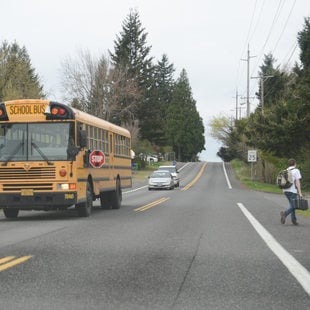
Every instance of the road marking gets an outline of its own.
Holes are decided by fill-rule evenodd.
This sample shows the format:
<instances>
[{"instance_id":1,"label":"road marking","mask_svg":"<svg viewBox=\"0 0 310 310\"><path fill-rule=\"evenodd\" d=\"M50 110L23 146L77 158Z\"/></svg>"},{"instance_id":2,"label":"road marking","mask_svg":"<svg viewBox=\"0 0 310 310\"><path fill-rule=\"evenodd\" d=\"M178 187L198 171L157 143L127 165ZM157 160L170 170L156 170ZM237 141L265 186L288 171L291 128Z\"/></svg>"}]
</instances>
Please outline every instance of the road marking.
<instances>
[{"instance_id":1,"label":"road marking","mask_svg":"<svg viewBox=\"0 0 310 310\"><path fill-rule=\"evenodd\" d=\"M229 179L227 174L224 162L223 160L223 167L224 173L229 190L230 189L232 189L232 187Z\"/></svg>"},{"instance_id":2,"label":"road marking","mask_svg":"<svg viewBox=\"0 0 310 310\"><path fill-rule=\"evenodd\" d=\"M9 257L5 257L1 259L0 260L0 272L7 269L19 264L20 264L26 261L32 257L33 256L23 256L19 258L15 259L14 260L15 256L7 256Z\"/></svg>"},{"instance_id":3,"label":"road marking","mask_svg":"<svg viewBox=\"0 0 310 310\"><path fill-rule=\"evenodd\" d=\"M181 191L185 191L187 190L195 184L201 176L205 167L207 163L205 162L196 176L193 180L181 189Z\"/></svg>"},{"instance_id":4,"label":"road marking","mask_svg":"<svg viewBox=\"0 0 310 310\"><path fill-rule=\"evenodd\" d=\"M123 194L131 193L137 191L148 187L148 185L145 185L143 186L135 189L124 191Z\"/></svg>"},{"instance_id":5,"label":"road marking","mask_svg":"<svg viewBox=\"0 0 310 310\"><path fill-rule=\"evenodd\" d=\"M310 296L310 274L308 270L304 267L288 252L283 248L267 230L263 227L245 207L242 203L237 203L237 204L254 228L267 245L280 260L301 285Z\"/></svg>"},{"instance_id":6,"label":"road marking","mask_svg":"<svg viewBox=\"0 0 310 310\"><path fill-rule=\"evenodd\" d=\"M156 201L152 202L148 204L135 209L133 210L137 212L145 211L149 209L166 201L170 199L171 198L164 197Z\"/></svg>"}]
</instances>

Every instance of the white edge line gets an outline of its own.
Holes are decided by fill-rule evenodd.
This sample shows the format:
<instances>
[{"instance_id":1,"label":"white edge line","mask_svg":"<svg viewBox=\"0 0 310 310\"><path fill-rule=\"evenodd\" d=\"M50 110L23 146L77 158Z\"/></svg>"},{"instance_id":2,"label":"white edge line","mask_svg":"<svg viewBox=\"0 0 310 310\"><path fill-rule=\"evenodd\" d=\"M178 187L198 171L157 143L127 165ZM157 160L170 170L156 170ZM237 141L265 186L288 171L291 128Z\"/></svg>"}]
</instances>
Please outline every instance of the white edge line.
<instances>
[{"instance_id":1,"label":"white edge line","mask_svg":"<svg viewBox=\"0 0 310 310\"><path fill-rule=\"evenodd\" d=\"M254 228L267 245L272 251L280 260L301 285L310 296L310 274L308 270L304 267L288 252L283 248L267 230L263 227L245 207L242 203L237 203L237 204Z\"/></svg>"},{"instance_id":2,"label":"white edge line","mask_svg":"<svg viewBox=\"0 0 310 310\"><path fill-rule=\"evenodd\" d=\"M232 187L227 174L224 162L223 160L223 168L225 176L227 183L229 189L232 189Z\"/></svg>"}]
</instances>

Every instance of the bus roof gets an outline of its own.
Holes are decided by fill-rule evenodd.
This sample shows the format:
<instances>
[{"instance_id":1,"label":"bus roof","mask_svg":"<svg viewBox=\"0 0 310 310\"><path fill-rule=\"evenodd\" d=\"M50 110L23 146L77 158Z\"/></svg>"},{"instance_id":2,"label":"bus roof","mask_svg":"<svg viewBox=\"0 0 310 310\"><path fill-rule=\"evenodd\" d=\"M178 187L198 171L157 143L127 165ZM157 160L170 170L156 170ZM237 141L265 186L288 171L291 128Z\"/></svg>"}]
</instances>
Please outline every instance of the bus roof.
<instances>
[{"instance_id":1,"label":"bus roof","mask_svg":"<svg viewBox=\"0 0 310 310\"><path fill-rule=\"evenodd\" d=\"M36 105L40 105L44 107L44 109L52 104L58 104L64 106L71 112L70 115L73 115L73 119L82 122L112 131L121 135L130 137L130 132L124 128L107 121L95 116L79 110L68 105L52 101L39 99L20 99L14 100L6 101L2 103L7 107L16 105L25 107L29 108L31 106ZM42 109L36 108L34 113L34 109L29 109L30 118L34 121L33 114L37 114L39 118L43 120L42 116L44 116L44 110L42 113ZM20 114L18 117L19 121L24 121L28 119L27 112L28 109L23 109L24 112L22 116Z\"/></svg>"}]
</instances>

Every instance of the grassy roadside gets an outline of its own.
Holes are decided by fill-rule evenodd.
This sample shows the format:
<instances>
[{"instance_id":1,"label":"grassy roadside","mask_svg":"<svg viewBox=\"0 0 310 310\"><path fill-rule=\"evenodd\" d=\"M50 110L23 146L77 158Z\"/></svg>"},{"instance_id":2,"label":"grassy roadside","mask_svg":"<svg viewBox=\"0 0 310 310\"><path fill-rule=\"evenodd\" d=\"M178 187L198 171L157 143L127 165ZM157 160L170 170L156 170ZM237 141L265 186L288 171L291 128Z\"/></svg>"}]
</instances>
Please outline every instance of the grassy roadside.
<instances>
[{"instance_id":1,"label":"grassy roadside","mask_svg":"<svg viewBox=\"0 0 310 310\"><path fill-rule=\"evenodd\" d=\"M249 167L250 166L245 163L238 160L234 160L230 162L234 172L234 173L237 179L244 185L248 188L252 190L260 191L264 192L282 194L282 190L277 187L276 185L264 183L256 180L252 180L250 176L250 171ZM297 210L297 214L302 215L308 218L310 218L310 209L303 211ZM303 193L306 197L310 197L308 193Z\"/></svg>"}]
</instances>

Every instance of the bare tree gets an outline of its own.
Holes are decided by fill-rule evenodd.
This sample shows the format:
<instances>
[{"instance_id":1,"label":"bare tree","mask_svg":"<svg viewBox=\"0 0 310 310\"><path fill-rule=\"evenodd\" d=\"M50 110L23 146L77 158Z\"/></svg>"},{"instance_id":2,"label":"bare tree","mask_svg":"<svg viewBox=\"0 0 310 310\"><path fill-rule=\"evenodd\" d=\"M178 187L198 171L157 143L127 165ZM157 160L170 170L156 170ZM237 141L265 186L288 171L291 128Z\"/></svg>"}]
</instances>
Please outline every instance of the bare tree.
<instances>
[{"instance_id":1,"label":"bare tree","mask_svg":"<svg viewBox=\"0 0 310 310\"><path fill-rule=\"evenodd\" d=\"M94 74L96 70L96 60L93 60L91 55L88 51L84 51L80 50L78 53L78 59L72 59L71 57L67 57L62 63L62 85L64 93L63 100L68 103L73 105L78 108L84 111L88 111L90 102L91 94L92 87L94 78Z\"/></svg>"},{"instance_id":2,"label":"bare tree","mask_svg":"<svg viewBox=\"0 0 310 310\"><path fill-rule=\"evenodd\" d=\"M63 99L71 105L77 108L104 119L129 128L136 127L137 123L135 115L137 109L136 104L140 97L136 80L132 78L128 78L128 70L120 67L113 67L107 57L103 56L99 59L93 58L88 51L80 51L77 59L67 58L62 64L62 80L65 95Z\"/></svg>"}]
</instances>

